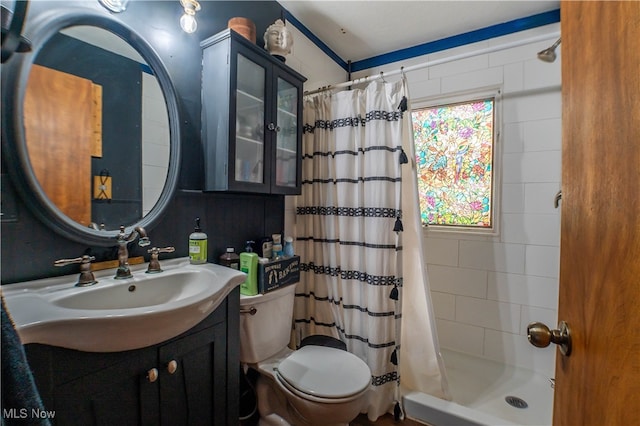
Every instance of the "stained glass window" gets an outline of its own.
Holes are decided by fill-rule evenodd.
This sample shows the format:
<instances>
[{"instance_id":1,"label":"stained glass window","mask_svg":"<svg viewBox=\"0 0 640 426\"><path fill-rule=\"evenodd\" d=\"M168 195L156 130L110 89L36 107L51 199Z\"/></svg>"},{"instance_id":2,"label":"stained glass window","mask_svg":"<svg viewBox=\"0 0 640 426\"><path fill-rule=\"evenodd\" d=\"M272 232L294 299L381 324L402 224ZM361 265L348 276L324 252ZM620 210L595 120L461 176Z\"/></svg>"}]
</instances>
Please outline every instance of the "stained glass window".
<instances>
[{"instance_id":1,"label":"stained glass window","mask_svg":"<svg viewBox=\"0 0 640 426\"><path fill-rule=\"evenodd\" d=\"M492 194L494 138L494 98L490 98L460 103L443 105L413 110L412 115L417 167L421 217L424 225L460 226L480 229L493 228L492 217L493 199Z\"/></svg>"}]
</instances>

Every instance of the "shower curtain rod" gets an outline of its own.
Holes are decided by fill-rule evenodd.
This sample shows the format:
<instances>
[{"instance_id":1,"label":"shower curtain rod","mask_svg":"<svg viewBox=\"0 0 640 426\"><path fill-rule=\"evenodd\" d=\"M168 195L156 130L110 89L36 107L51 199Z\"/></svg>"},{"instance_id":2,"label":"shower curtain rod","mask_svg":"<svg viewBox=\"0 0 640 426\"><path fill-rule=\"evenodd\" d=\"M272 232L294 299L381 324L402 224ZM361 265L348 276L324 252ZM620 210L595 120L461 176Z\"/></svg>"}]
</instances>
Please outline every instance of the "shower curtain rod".
<instances>
[{"instance_id":1,"label":"shower curtain rod","mask_svg":"<svg viewBox=\"0 0 640 426\"><path fill-rule=\"evenodd\" d=\"M318 89L304 92L304 96L316 94L329 90L341 88L364 83L378 79L412 71L453 61L507 49L549 39L555 39L561 35L558 31L553 33L531 37L527 39L509 42L503 44L485 48L471 52L464 53L407 67L401 67L400 69L385 73L382 70L379 74L358 78L350 81L322 87Z\"/></svg>"}]
</instances>

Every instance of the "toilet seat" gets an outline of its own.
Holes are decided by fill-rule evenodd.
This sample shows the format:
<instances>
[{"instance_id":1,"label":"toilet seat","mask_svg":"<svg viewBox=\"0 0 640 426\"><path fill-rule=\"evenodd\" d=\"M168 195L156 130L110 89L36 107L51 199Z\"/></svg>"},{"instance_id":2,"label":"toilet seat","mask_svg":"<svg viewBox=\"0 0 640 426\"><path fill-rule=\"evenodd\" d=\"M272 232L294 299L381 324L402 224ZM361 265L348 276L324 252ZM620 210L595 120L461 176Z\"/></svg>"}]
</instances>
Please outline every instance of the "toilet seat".
<instances>
[{"instance_id":1,"label":"toilet seat","mask_svg":"<svg viewBox=\"0 0 640 426\"><path fill-rule=\"evenodd\" d=\"M371 382L371 374L367 364L354 354L338 349L328 347L309 345L292 352L289 356L280 362L275 372L276 377L288 390L297 395L308 400L331 403L343 402L350 399L366 390Z\"/></svg>"}]
</instances>

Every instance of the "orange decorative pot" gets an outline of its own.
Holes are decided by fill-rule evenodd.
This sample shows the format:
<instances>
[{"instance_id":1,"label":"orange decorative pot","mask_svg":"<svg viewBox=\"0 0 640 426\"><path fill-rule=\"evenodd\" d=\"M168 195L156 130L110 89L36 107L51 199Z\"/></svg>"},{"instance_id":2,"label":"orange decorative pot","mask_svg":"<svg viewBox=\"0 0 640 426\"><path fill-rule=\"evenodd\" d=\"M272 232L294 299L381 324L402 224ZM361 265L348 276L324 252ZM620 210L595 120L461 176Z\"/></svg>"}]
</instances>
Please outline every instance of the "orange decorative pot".
<instances>
[{"instance_id":1,"label":"orange decorative pot","mask_svg":"<svg viewBox=\"0 0 640 426\"><path fill-rule=\"evenodd\" d=\"M254 23L250 19L242 17L233 17L228 22L228 27L246 38L254 43L256 42L256 28Z\"/></svg>"}]
</instances>

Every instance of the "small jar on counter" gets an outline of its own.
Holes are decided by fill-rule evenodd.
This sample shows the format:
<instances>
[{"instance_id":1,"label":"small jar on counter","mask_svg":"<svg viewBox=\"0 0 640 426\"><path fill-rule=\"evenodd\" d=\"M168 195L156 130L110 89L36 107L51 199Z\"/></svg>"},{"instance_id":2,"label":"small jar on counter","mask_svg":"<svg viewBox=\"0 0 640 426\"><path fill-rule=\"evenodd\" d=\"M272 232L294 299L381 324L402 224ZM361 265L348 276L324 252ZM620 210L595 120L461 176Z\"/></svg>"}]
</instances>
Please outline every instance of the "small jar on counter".
<instances>
[{"instance_id":1,"label":"small jar on counter","mask_svg":"<svg viewBox=\"0 0 640 426\"><path fill-rule=\"evenodd\" d=\"M227 247L226 252L222 254L219 258L219 263L220 265L229 267L233 269L239 270L239 256L235 252L234 247Z\"/></svg>"}]
</instances>

